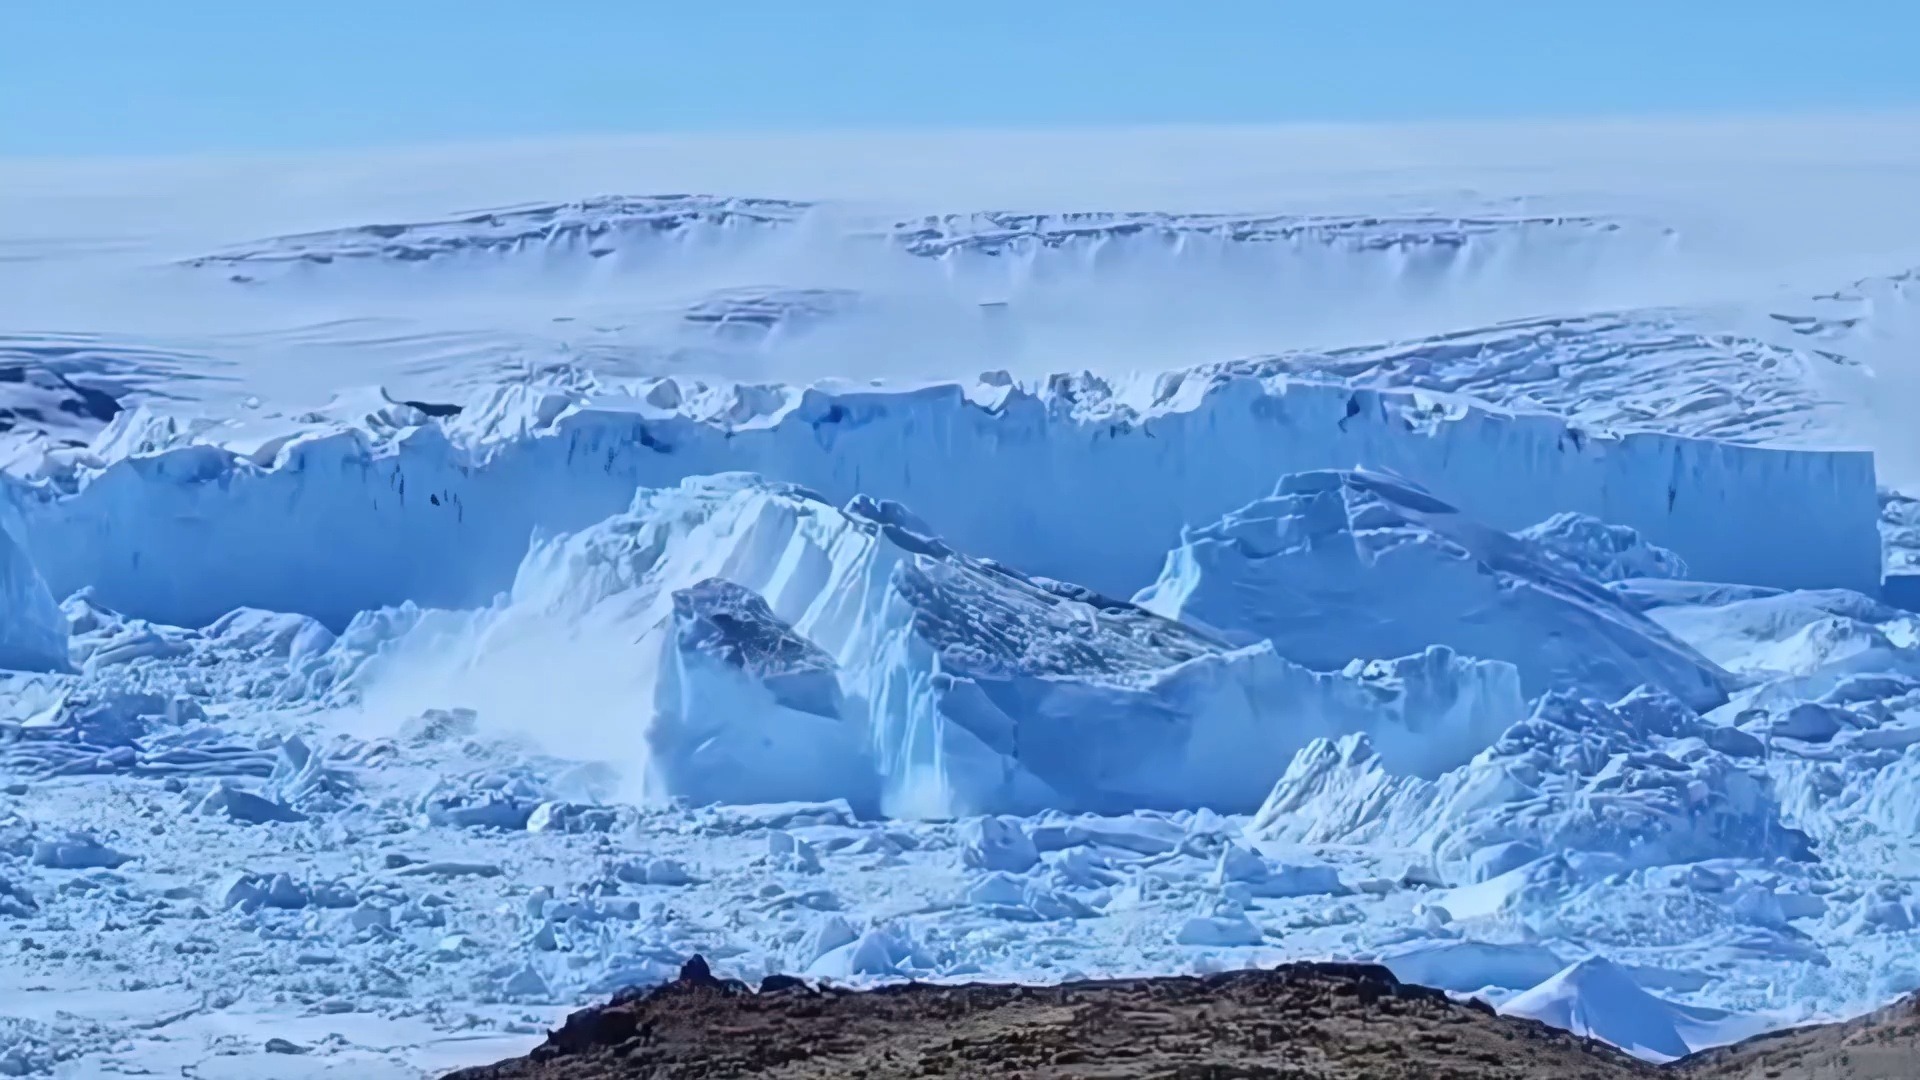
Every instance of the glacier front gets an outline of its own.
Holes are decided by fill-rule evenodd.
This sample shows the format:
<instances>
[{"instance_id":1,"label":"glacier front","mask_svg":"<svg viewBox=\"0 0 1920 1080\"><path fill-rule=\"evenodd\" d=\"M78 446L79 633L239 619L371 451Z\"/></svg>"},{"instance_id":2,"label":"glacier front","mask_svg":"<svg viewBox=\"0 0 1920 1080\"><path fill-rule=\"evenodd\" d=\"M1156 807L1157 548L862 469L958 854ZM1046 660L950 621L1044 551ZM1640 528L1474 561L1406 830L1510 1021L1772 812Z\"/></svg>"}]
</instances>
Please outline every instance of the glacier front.
<instances>
[{"instance_id":1,"label":"glacier front","mask_svg":"<svg viewBox=\"0 0 1920 1080\"><path fill-rule=\"evenodd\" d=\"M1202 525L1268 494L1282 474L1359 465L1398 473L1496 528L1518 529L1570 510L1623 526L1680 555L1698 578L1784 587L1841 587L1876 595L1881 579L1878 499L1871 454L1753 447L1639 432L1615 436L1586 432L1552 416L1501 412L1454 399L1271 378L1179 373L1162 377L1143 403L1091 376L1026 389L1003 377L903 391L849 391L653 382L616 395L506 387L442 420L413 404L345 398L348 406L277 426L184 424L142 408L119 414L88 450L51 455L31 482L6 478L35 565L57 595L88 587L121 611L196 626L242 605L311 615L338 629L360 611L405 602L454 607L482 603L509 582L532 533L580 529L626 507L636 487L670 485L688 476L742 470L801 484L840 503L862 494L916 506L956 546L1034 572L1126 596L1150 584L1183 528ZM1061 496L1100 500L1079 513L1057 513ZM132 535L113 523L141 520Z\"/></svg>"}]
</instances>

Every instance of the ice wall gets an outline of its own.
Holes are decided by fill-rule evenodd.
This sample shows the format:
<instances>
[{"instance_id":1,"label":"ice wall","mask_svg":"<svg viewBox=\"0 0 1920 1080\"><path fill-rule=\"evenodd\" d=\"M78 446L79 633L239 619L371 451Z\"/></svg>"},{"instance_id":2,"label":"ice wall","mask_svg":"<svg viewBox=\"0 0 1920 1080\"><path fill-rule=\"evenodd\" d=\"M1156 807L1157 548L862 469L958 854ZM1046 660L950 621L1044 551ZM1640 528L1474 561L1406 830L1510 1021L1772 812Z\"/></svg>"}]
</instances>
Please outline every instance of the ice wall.
<instances>
[{"instance_id":1,"label":"ice wall","mask_svg":"<svg viewBox=\"0 0 1920 1080\"><path fill-rule=\"evenodd\" d=\"M506 389L445 423L398 406L379 423L331 424L229 448L126 413L97 440L95 454L16 491L26 545L56 594L94 585L102 602L143 617L199 626L240 605L310 614L337 628L358 611L409 600L440 607L479 604L509 582L534 530L574 530L626 508L636 487L670 485L688 476L738 469L803 484L839 503L859 493L910 503L956 547L1123 596L1148 585L1183 532L1267 494L1282 473L1362 465L1393 470L1494 527L1514 530L1568 510L1627 526L1684 558L1699 579L1878 592L1880 561L1873 463L1870 454L1754 448L1642 433L1603 438L1549 417L1503 413L1427 396L1247 377L1164 376L1148 401L1131 402L1097 379L1059 379L1036 393L997 380L887 393L740 387L700 396L668 380L637 396L585 399L556 392Z\"/></svg>"}]
</instances>

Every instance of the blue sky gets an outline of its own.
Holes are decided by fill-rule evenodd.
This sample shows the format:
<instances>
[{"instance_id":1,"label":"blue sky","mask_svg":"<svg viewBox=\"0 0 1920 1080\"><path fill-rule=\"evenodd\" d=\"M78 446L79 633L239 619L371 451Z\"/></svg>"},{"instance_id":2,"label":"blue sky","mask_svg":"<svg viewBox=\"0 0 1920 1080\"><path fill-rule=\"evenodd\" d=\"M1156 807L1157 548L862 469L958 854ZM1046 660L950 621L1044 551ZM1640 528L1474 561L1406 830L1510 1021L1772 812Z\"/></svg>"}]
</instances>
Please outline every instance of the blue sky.
<instances>
[{"instance_id":1,"label":"blue sky","mask_svg":"<svg viewBox=\"0 0 1920 1080\"><path fill-rule=\"evenodd\" d=\"M1886 109L1920 106L1920 0L1503 0L1024 0L672 0L0 0L0 155L130 154L298 149L601 133L1447 119Z\"/></svg>"}]
</instances>

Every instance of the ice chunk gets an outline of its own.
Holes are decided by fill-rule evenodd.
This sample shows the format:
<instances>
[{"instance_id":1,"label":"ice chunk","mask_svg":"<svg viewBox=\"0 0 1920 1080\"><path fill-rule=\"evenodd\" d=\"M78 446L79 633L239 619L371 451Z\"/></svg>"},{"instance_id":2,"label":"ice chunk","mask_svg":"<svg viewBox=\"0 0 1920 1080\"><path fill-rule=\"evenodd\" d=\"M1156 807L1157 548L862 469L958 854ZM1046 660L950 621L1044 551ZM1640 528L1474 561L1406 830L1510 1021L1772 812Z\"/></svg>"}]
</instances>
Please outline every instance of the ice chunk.
<instances>
[{"instance_id":1,"label":"ice chunk","mask_svg":"<svg viewBox=\"0 0 1920 1080\"><path fill-rule=\"evenodd\" d=\"M1403 981L1463 993L1473 992L1488 987L1520 989L1536 986L1562 968L1563 960L1541 945L1442 940L1413 942L1386 950L1377 959Z\"/></svg>"},{"instance_id":2,"label":"ice chunk","mask_svg":"<svg viewBox=\"0 0 1920 1080\"><path fill-rule=\"evenodd\" d=\"M252 655L277 657L297 662L319 655L334 643L334 635L314 619L300 615L239 608L220 618L206 628L204 633L222 646Z\"/></svg>"},{"instance_id":3,"label":"ice chunk","mask_svg":"<svg viewBox=\"0 0 1920 1080\"><path fill-rule=\"evenodd\" d=\"M510 999L537 1001L545 1001L550 999L552 995L548 982L539 972L529 965L522 965L506 978L501 985L501 992Z\"/></svg>"},{"instance_id":4,"label":"ice chunk","mask_svg":"<svg viewBox=\"0 0 1920 1080\"><path fill-rule=\"evenodd\" d=\"M783 830L775 830L768 833L768 855L776 867L804 873L818 873L821 869L816 849L807 841Z\"/></svg>"},{"instance_id":5,"label":"ice chunk","mask_svg":"<svg viewBox=\"0 0 1920 1080\"><path fill-rule=\"evenodd\" d=\"M70 832L62 839L33 842L30 858L32 865L61 869L113 869L129 861L132 857L116 851L83 832Z\"/></svg>"},{"instance_id":6,"label":"ice chunk","mask_svg":"<svg viewBox=\"0 0 1920 1080\"><path fill-rule=\"evenodd\" d=\"M1920 615L1885 605L1865 595L1840 589L1786 593L1684 595L1665 598L1647 610L1648 616L1732 671L1757 677L1811 676L1825 672L1915 670L1908 650L1920 642Z\"/></svg>"},{"instance_id":7,"label":"ice chunk","mask_svg":"<svg viewBox=\"0 0 1920 1080\"><path fill-rule=\"evenodd\" d=\"M645 884L669 887L685 886L696 882L692 872L679 860L668 858L655 858L648 861L645 868Z\"/></svg>"},{"instance_id":8,"label":"ice chunk","mask_svg":"<svg viewBox=\"0 0 1920 1080\"><path fill-rule=\"evenodd\" d=\"M802 939L797 950L802 968L810 968L823 957L858 940L860 936L841 915L830 914L816 922Z\"/></svg>"},{"instance_id":9,"label":"ice chunk","mask_svg":"<svg viewBox=\"0 0 1920 1080\"><path fill-rule=\"evenodd\" d=\"M362 901L349 914L349 924L359 930L389 930L392 926L392 913L391 908Z\"/></svg>"},{"instance_id":10,"label":"ice chunk","mask_svg":"<svg viewBox=\"0 0 1920 1080\"><path fill-rule=\"evenodd\" d=\"M1473 883L1483 882L1499 876L1542 857L1543 853L1534 845L1519 841L1511 841L1495 844L1476 850L1469 859L1468 880Z\"/></svg>"},{"instance_id":11,"label":"ice chunk","mask_svg":"<svg viewBox=\"0 0 1920 1080\"><path fill-rule=\"evenodd\" d=\"M655 721L651 729L649 767L654 791L700 804L806 801L844 797L858 807L872 808L877 799L878 779L863 739L863 728L846 713L834 659L775 616L761 596L731 581L710 577L672 594L671 646L661 665Z\"/></svg>"},{"instance_id":12,"label":"ice chunk","mask_svg":"<svg viewBox=\"0 0 1920 1080\"><path fill-rule=\"evenodd\" d=\"M1802 702L1790 707L1783 716L1764 718L1763 723L1764 734L1774 738L1784 738L1812 742L1828 742L1841 732L1854 726L1853 718L1847 710L1815 702Z\"/></svg>"},{"instance_id":13,"label":"ice chunk","mask_svg":"<svg viewBox=\"0 0 1920 1080\"><path fill-rule=\"evenodd\" d=\"M262 902L269 907L288 909L298 909L308 905L310 897L308 890L297 882L288 873L280 873L271 876L261 894Z\"/></svg>"},{"instance_id":14,"label":"ice chunk","mask_svg":"<svg viewBox=\"0 0 1920 1080\"><path fill-rule=\"evenodd\" d=\"M967 821L962 828L962 858L965 865L988 870L1005 871L1017 874L1026 872L1038 862L1040 857L1033 840L1018 819L984 817Z\"/></svg>"},{"instance_id":15,"label":"ice chunk","mask_svg":"<svg viewBox=\"0 0 1920 1080\"><path fill-rule=\"evenodd\" d=\"M342 799L351 792L352 785L344 773L328 765L324 755L310 747L298 736L289 736L280 742L264 793L287 805L294 807L310 806L319 812L338 808Z\"/></svg>"},{"instance_id":16,"label":"ice chunk","mask_svg":"<svg viewBox=\"0 0 1920 1080\"><path fill-rule=\"evenodd\" d=\"M1223 910L1210 914L1203 914L1190 917L1181 925L1174 938L1176 944L1194 946L1235 947L1261 945L1265 939L1264 931L1241 910Z\"/></svg>"},{"instance_id":17,"label":"ice chunk","mask_svg":"<svg viewBox=\"0 0 1920 1080\"><path fill-rule=\"evenodd\" d=\"M238 822L253 824L272 822L297 822L306 820L306 815L267 798L230 786L223 782L217 784L197 805L196 812L200 814L220 814Z\"/></svg>"},{"instance_id":18,"label":"ice chunk","mask_svg":"<svg viewBox=\"0 0 1920 1080\"><path fill-rule=\"evenodd\" d=\"M0 915L16 918L27 918L38 909L38 904L27 890L4 877L0 877Z\"/></svg>"},{"instance_id":19,"label":"ice chunk","mask_svg":"<svg viewBox=\"0 0 1920 1080\"><path fill-rule=\"evenodd\" d=\"M1452 877L1474 878L1471 861L1486 847L1518 842L1533 850L1605 853L1635 867L1731 856L1809 858L1812 844L1807 834L1786 825L1770 779L1757 769L1731 758L1696 736L1712 727L1672 700L1636 693L1611 706L1550 693L1527 720L1514 726L1467 764L1432 780L1392 770L1362 736L1313 743L1298 754L1247 828L1258 839L1314 843L1384 843L1430 853Z\"/></svg>"},{"instance_id":20,"label":"ice chunk","mask_svg":"<svg viewBox=\"0 0 1920 1080\"><path fill-rule=\"evenodd\" d=\"M615 814L610 810L601 810L596 816L592 809L550 800L537 805L526 820L525 828L529 832L603 832L611 828Z\"/></svg>"},{"instance_id":21,"label":"ice chunk","mask_svg":"<svg viewBox=\"0 0 1920 1080\"><path fill-rule=\"evenodd\" d=\"M1700 710L1726 701L1728 675L1584 574L1554 550L1480 524L1406 480L1367 471L1323 471L1282 478L1274 493L1185 536L1155 583L1135 599L1151 610L1253 641L1269 640L1281 655L1319 669L1337 669L1350 661L1399 657L1437 644L1516 665L1529 696L1558 687L1617 697L1644 683L1662 687Z\"/></svg>"},{"instance_id":22,"label":"ice chunk","mask_svg":"<svg viewBox=\"0 0 1920 1080\"><path fill-rule=\"evenodd\" d=\"M975 880L968 886L964 898L966 903L976 905L997 905L1018 906L1024 903L1028 882L1004 871L994 871Z\"/></svg>"},{"instance_id":23,"label":"ice chunk","mask_svg":"<svg viewBox=\"0 0 1920 1080\"><path fill-rule=\"evenodd\" d=\"M211 892L215 903L221 910L237 908L248 909L260 906L265 898L260 877L243 871L228 874Z\"/></svg>"},{"instance_id":24,"label":"ice chunk","mask_svg":"<svg viewBox=\"0 0 1920 1080\"><path fill-rule=\"evenodd\" d=\"M1222 850L1209 882L1217 888L1237 883L1254 896L1270 898L1286 898L1313 895L1338 895L1348 892L1332 866L1304 864L1272 864L1259 853L1236 844L1228 844Z\"/></svg>"},{"instance_id":25,"label":"ice chunk","mask_svg":"<svg viewBox=\"0 0 1920 1080\"><path fill-rule=\"evenodd\" d=\"M1605 523L1587 514L1561 513L1514 535L1533 544L1539 553L1562 564L1572 572L1605 584L1632 579L1665 579L1686 578L1689 572L1685 561L1674 552L1649 543L1632 528Z\"/></svg>"},{"instance_id":26,"label":"ice chunk","mask_svg":"<svg viewBox=\"0 0 1920 1080\"><path fill-rule=\"evenodd\" d=\"M807 974L812 977L845 982L864 977L896 975L911 952L910 946L894 934L879 929L865 931L856 939L825 952L807 968Z\"/></svg>"},{"instance_id":27,"label":"ice chunk","mask_svg":"<svg viewBox=\"0 0 1920 1080\"><path fill-rule=\"evenodd\" d=\"M1060 851L1087 845L1147 856L1156 856L1176 851L1186 838L1186 831L1179 823L1159 814L1137 813L1129 815L1112 817L1083 816L1073 819L1052 818L1033 825L1031 832L1036 848L1042 851Z\"/></svg>"}]
</instances>

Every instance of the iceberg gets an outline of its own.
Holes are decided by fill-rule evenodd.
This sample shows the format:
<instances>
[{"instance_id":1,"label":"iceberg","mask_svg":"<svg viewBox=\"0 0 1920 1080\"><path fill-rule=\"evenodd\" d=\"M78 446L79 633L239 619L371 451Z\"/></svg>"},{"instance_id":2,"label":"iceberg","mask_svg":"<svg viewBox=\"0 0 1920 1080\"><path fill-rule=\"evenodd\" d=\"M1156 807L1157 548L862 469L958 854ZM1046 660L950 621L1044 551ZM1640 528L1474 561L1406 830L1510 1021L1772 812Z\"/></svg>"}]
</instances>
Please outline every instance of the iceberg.
<instances>
[{"instance_id":1,"label":"iceberg","mask_svg":"<svg viewBox=\"0 0 1920 1080\"><path fill-rule=\"evenodd\" d=\"M641 491L628 512L531 548L504 603L483 612L365 616L336 645L342 684L372 702L410 691L552 741L570 731L644 770L649 797L752 802L834 798L899 816L1194 808L1247 811L1257 806L1294 753L1314 738L1370 731L1400 767L1432 773L1459 763L1525 713L1512 667L1435 650L1337 673L1312 672L1260 645L1238 648L1119 600L958 552L901 505L859 497L840 507L801 487L736 473Z\"/></svg>"},{"instance_id":2,"label":"iceberg","mask_svg":"<svg viewBox=\"0 0 1920 1080\"><path fill-rule=\"evenodd\" d=\"M1377 753L1364 733L1316 741L1300 751L1247 827L1252 839L1301 843L1374 843L1423 852L1457 880L1484 879L1497 861L1523 851L1598 853L1624 867L1655 866L1717 858L1809 860L1813 846L1807 834L1787 824L1771 780L1757 764L1710 746L1719 730L1670 697L1638 691L1611 705L1555 693L1540 699L1532 714L1462 765L1432 780L1395 769Z\"/></svg>"},{"instance_id":3,"label":"iceberg","mask_svg":"<svg viewBox=\"0 0 1920 1080\"><path fill-rule=\"evenodd\" d=\"M1242 641L1270 640L1280 655L1318 669L1336 668L1352 660L1398 656L1434 644L1516 665L1529 696L1567 687L1616 698L1642 685L1657 686L1700 710L1724 703L1731 677L1591 578L1564 553L1573 543L1546 544L1485 526L1408 481L1369 471L1319 471L1284 477L1273 493L1187 535L1169 557L1158 581L1134 601L1167 617L1211 627ZM1594 530L1556 519L1550 534L1582 536ZM1606 556L1612 544L1586 549Z\"/></svg>"}]
</instances>

